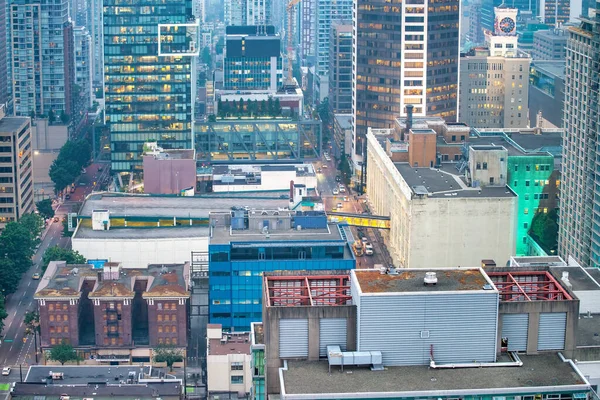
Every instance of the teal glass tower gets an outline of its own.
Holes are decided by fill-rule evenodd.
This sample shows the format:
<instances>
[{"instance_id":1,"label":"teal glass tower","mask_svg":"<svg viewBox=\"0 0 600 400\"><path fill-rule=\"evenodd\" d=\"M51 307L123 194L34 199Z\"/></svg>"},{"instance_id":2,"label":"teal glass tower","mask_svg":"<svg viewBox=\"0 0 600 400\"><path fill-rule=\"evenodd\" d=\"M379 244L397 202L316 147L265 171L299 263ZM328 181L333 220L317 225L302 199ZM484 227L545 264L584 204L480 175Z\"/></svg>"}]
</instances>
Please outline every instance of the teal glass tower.
<instances>
[{"instance_id":1,"label":"teal glass tower","mask_svg":"<svg viewBox=\"0 0 600 400\"><path fill-rule=\"evenodd\" d=\"M160 146L167 149L192 149L194 89L193 69L195 40L191 40L188 30L183 26L195 23L191 0L105 0L103 12L104 22L104 70L105 120L110 132L111 158L111 168L117 172L141 170L141 155L144 142L156 139ZM169 24L169 29L160 28L159 38L159 24ZM164 51L160 52L159 39Z\"/></svg>"}]
</instances>

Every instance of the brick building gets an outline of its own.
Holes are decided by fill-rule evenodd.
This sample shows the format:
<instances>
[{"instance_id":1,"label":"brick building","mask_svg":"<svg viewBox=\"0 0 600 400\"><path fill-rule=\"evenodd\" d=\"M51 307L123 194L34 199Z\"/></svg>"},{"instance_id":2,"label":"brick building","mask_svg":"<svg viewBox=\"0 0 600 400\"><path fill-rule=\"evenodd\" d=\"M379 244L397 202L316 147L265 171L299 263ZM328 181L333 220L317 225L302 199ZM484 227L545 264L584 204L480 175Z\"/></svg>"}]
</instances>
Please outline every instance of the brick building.
<instances>
[{"instance_id":1,"label":"brick building","mask_svg":"<svg viewBox=\"0 0 600 400\"><path fill-rule=\"evenodd\" d=\"M91 265L68 265L64 262L50 262L35 294L39 306L42 350L63 342L69 343L82 352L84 359L99 362L124 363L150 361L152 348L161 345L170 345L185 348L187 341L187 313L189 265L151 265L144 269L122 269L120 263L107 262L98 267Z\"/></svg>"}]
</instances>

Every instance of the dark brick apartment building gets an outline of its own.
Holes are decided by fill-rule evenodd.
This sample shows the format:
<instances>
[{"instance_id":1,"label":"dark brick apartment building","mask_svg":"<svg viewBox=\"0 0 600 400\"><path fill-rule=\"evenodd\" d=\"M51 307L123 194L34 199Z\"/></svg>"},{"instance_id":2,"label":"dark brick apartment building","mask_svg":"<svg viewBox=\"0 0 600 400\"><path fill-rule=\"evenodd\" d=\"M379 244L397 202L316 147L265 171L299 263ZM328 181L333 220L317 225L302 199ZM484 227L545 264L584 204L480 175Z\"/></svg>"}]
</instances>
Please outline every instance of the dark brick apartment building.
<instances>
[{"instance_id":1,"label":"dark brick apartment building","mask_svg":"<svg viewBox=\"0 0 600 400\"><path fill-rule=\"evenodd\" d=\"M171 265L151 265L144 269L122 269L120 263L106 262L99 268L92 265L68 265L64 262L51 262L41 280L35 295L39 307L42 350L47 349L62 342L70 343L81 352L86 359L117 363L150 361L152 347L168 345L184 349L187 344L187 314L189 294L188 288L189 264Z\"/></svg>"}]
</instances>

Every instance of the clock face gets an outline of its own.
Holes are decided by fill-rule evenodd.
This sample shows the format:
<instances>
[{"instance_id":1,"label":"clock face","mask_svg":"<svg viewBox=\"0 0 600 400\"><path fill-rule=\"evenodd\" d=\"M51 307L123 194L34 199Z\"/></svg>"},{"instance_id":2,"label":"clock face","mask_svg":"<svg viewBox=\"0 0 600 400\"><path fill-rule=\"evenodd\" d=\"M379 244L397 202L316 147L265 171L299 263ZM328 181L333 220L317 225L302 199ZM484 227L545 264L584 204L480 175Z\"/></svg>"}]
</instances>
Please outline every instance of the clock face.
<instances>
[{"instance_id":1,"label":"clock face","mask_svg":"<svg viewBox=\"0 0 600 400\"><path fill-rule=\"evenodd\" d=\"M509 17L505 17L500 21L498 27L499 25L500 30L505 33L511 33L515 28L515 23L513 19Z\"/></svg>"}]
</instances>

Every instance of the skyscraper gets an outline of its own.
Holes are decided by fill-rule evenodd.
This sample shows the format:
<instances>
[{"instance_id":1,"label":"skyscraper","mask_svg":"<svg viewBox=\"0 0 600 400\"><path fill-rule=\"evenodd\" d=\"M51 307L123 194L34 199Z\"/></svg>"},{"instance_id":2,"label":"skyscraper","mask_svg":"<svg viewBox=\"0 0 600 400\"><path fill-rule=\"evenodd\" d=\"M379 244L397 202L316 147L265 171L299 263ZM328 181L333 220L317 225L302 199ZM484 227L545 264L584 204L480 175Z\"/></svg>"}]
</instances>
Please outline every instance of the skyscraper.
<instances>
[{"instance_id":1,"label":"skyscraper","mask_svg":"<svg viewBox=\"0 0 600 400\"><path fill-rule=\"evenodd\" d=\"M355 15L353 21L356 38L353 50L354 67L353 110L357 141L362 141L368 128L392 128L396 117L405 114L406 105L414 105L414 116L439 116L454 122L457 114L457 94L459 51L459 22L460 0L452 0L442 3L434 3L430 6L423 0L413 0L408 3L398 0L354 0ZM356 152L362 152L362 143L355 143Z\"/></svg>"},{"instance_id":2,"label":"skyscraper","mask_svg":"<svg viewBox=\"0 0 600 400\"><path fill-rule=\"evenodd\" d=\"M271 25L271 0L224 0L224 18L226 26L237 25L235 26L258 25Z\"/></svg>"},{"instance_id":3,"label":"skyscraper","mask_svg":"<svg viewBox=\"0 0 600 400\"><path fill-rule=\"evenodd\" d=\"M92 40L92 47L93 59L92 63L93 81L94 87L102 87L104 79L104 53L103 30L103 0L91 0L89 5L90 7L90 25L89 29Z\"/></svg>"},{"instance_id":4,"label":"skyscraper","mask_svg":"<svg viewBox=\"0 0 600 400\"><path fill-rule=\"evenodd\" d=\"M331 23L329 46L330 44L329 59L329 107L332 113L350 114L352 111L352 25L350 21L335 21Z\"/></svg>"},{"instance_id":5,"label":"skyscraper","mask_svg":"<svg viewBox=\"0 0 600 400\"><path fill-rule=\"evenodd\" d=\"M9 57L7 57L8 49L7 38L7 17L6 12L7 4L6 0L0 0L0 77L4 77L6 79L0 79L0 105L8 103L9 97L9 87L11 80L8 76L8 68Z\"/></svg>"},{"instance_id":6,"label":"skyscraper","mask_svg":"<svg viewBox=\"0 0 600 400\"><path fill-rule=\"evenodd\" d=\"M74 30L74 50L75 56L74 60L75 66L75 82L79 88L79 98L75 101L81 101L83 107L88 108L92 106L92 45L91 38L86 28L82 27L76 27Z\"/></svg>"},{"instance_id":7,"label":"skyscraper","mask_svg":"<svg viewBox=\"0 0 600 400\"><path fill-rule=\"evenodd\" d=\"M72 30L68 22L68 3L64 0L16 0L11 3L10 9L13 86L14 116L29 116L33 110L37 114L47 114L51 111L58 116L62 111L69 113L70 109L69 77L68 64L65 59L69 57L69 53L65 46L69 45L69 33L72 41Z\"/></svg>"},{"instance_id":8,"label":"skyscraper","mask_svg":"<svg viewBox=\"0 0 600 400\"><path fill-rule=\"evenodd\" d=\"M600 60L600 40L597 29L600 22L600 15L596 14L596 20L583 19L580 27L568 29L564 111L564 127L561 193L558 246L559 255L565 258L572 257L583 266L600 267L600 210L598 205L600 201L599 178L595 172L599 167L597 143L598 117L598 91L599 79L598 64Z\"/></svg>"},{"instance_id":9,"label":"skyscraper","mask_svg":"<svg viewBox=\"0 0 600 400\"><path fill-rule=\"evenodd\" d=\"M119 0L104 0L104 13L105 119L110 131L112 171L142 170L141 156L144 143L150 140L158 140L160 146L167 149L192 147L192 124L194 93L193 53L197 53L196 38L187 31L185 24L194 23L191 0L170 0L166 3L162 0L134 0L126 6ZM159 44L159 24L168 24L161 27Z\"/></svg>"}]
</instances>

